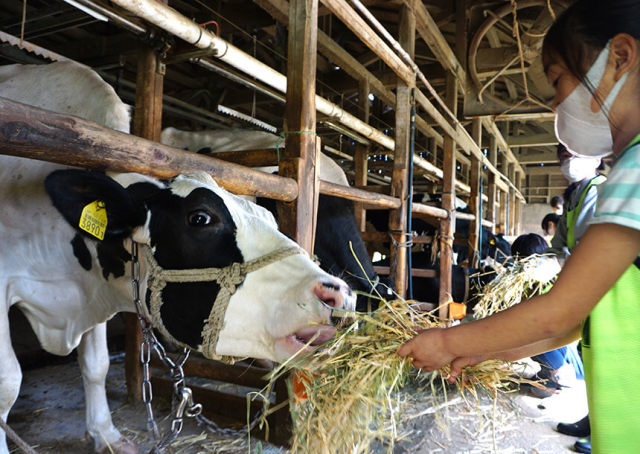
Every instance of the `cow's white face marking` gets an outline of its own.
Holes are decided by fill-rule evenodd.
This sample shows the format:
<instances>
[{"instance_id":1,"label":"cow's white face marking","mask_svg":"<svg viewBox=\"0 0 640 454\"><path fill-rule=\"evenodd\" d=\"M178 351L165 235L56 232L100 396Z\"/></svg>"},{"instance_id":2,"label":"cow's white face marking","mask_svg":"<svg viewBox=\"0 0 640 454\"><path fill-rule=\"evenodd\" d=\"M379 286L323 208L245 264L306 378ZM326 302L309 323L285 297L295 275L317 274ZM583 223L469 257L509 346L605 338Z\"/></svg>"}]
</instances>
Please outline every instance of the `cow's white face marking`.
<instances>
[{"instance_id":1,"label":"cow's white face marking","mask_svg":"<svg viewBox=\"0 0 640 454\"><path fill-rule=\"evenodd\" d=\"M284 360L303 347L308 330L319 330L322 325L327 327L322 332L325 337L333 330L330 326L331 308L326 306L321 299L351 310L355 308L355 298L344 282L324 272L306 256L300 254L291 256L248 274L229 301L222 330L217 344L216 353L223 356L250 356L278 361ZM265 209L234 195L219 187L208 174L192 174L177 177L168 185L172 194L187 199L195 189L205 189L211 191L222 200L235 225L235 242L245 262L294 245L292 241L278 231L274 216ZM302 333L299 337L294 333Z\"/></svg>"}]
</instances>

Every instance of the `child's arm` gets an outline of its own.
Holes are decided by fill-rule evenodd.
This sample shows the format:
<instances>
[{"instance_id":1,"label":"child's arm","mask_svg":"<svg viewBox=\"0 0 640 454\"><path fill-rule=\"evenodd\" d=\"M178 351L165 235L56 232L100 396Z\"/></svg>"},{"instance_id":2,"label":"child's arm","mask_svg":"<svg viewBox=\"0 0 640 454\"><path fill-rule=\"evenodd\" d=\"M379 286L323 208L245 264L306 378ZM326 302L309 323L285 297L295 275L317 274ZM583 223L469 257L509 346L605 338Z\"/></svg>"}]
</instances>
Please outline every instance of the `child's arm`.
<instances>
[{"instance_id":1,"label":"child's arm","mask_svg":"<svg viewBox=\"0 0 640 454\"><path fill-rule=\"evenodd\" d=\"M581 324L577 324L567 335L555 338L548 339L519 348L485 355L481 355L470 357L460 357L455 359L451 364L451 368L449 381L454 382L456 377L460 375L462 368L470 365L474 365L487 360L500 359L510 361L517 361L521 359L533 356L559 348L577 340L581 338Z\"/></svg>"},{"instance_id":2,"label":"child's arm","mask_svg":"<svg viewBox=\"0 0 640 454\"><path fill-rule=\"evenodd\" d=\"M399 349L398 355L414 357L413 366L429 371L437 369L452 362L456 358L482 355L520 348L546 339L566 336L583 320L621 276L640 253L640 231L613 224L598 224L590 227L561 272L556 283L548 293L531 299L488 318L447 329L435 329L424 331Z\"/></svg>"}]
</instances>

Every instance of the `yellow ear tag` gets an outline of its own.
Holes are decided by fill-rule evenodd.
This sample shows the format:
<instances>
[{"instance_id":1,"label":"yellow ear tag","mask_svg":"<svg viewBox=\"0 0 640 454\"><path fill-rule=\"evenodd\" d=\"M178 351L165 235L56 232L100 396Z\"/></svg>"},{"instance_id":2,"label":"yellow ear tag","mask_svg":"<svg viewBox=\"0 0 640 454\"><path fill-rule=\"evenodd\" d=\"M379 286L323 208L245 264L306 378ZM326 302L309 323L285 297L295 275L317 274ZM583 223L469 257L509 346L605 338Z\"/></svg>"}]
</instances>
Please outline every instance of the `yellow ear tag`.
<instances>
[{"instance_id":1,"label":"yellow ear tag","mask_svg":"<svg viewBox=\"0 0 640 454\"><path fill-rule=\"evenodd\" d=\"M496 243L494 239L491 239L490 241L490 245L495 245Z\"/></svg>"},{"instance_id":2,"label":"yellow ear tag","mask_svg":"<svg viewBox=\"0 0 640 454\"><path fill-rule=\"evenodd\" d=\"M103 240L105 235L107 223L107 214L104 202L97 200L84 207L80 218L79 227L83 230L87 232L101 240Z\"/></svg>"}]
</instances>

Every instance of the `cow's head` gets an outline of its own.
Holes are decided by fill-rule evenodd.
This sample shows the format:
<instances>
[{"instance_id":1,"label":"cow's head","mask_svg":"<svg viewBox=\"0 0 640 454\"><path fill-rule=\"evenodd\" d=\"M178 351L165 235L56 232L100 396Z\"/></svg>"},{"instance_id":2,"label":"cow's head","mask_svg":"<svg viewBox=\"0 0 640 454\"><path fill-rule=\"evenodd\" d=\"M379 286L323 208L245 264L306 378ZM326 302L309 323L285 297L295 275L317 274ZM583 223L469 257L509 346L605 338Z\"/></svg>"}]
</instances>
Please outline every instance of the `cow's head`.
<instances>
[{"instance_id":1,"label":"cow's head","mask_svg":"<svg viewBox=\"0 0 640 454\"><path fill-rule=\"evenodd\" d=\"M182 175L166 184L140 177L125 188L114 179L98 173L76 170L64 170L51 173L45 184L53 203L71 225L77 228L83 208L97 199L103 202L108 221L104 242L122 243L128 237L148 247L156 263L164 270L219 268L251 261L280 249L290 248L296 244L280 233L272 215L264 209L231 194L221 188L206 174ZM325 273L304 254L294 254L249 273L230 298L215 351L218 356L247 356L282 361L299 350L315 336L314 345L325 342L334 331L329 322L334 309L353 309L355 302L352 292L343 281ZM167 283L160 293L163 303L160 312L165 330L177 341L194 349L202 351L204 327L221 287L215 280L202 282Z\"/></svg>"},{"instance_id":2,"label":"cow's head","mask_svg":"<svg viewBox=\"0 0 640 454\"><path fill-rule=\"evenodd\" d=\"M502 233L494 234L487 230L485 240L483 247L486 251L486 259L485 263L488 267L494 263L498 263L504 265L512 264L511 253L511 243L508 242Z\"/></svg>"}]
</instances>

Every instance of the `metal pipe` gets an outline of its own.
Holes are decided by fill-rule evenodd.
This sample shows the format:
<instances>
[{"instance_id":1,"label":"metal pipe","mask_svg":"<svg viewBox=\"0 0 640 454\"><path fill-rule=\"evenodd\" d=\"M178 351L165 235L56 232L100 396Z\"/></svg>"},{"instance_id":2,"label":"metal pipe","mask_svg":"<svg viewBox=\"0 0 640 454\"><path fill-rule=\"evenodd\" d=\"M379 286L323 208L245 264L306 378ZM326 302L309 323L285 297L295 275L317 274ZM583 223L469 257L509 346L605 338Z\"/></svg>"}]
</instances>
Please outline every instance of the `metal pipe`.
<instances>
[{"instance_id":1,"label":"metal pipe","mask_svg":"<svg viewBox=\"0 0 640 454\"><path fill-rule=\"evenodd\" d=\"M199 48L211 50L215 57L274 88L282 93L286 93L287 77L247 54L208 30L200 27L189 19L171 8L154 0L112 0L116 4ZM348 127L386 148L394 149L394 141L380 131L373 128L334 104L321 97L316 95L316 109L323 114L333 118Z\"/></svg>"},{"instance_id":2,"label":"metal pipe","mask_svg":"<svg viewBox=\"0 0 640 454\"><path fill-rule=\"evenodd\" d=\"M138 35L142 35L147 33L147 28L131 20L120 15L110 8L90 0L73 0L76 2L104 16L115 24L127 30L128 31Z\"/></svg>"},{"instance_id":3,"label":"metal pipe","mask_svg":"<svg viewBox=\"0 0 640 454\"><path fill-rule=\"evenodd\" d=\"M255 90L263 94L281 102L286 103L286 96L271 90L247 78L247 77L224 68L209 60L204 58L193 58L188 61L225 77L233 81Z\"/></svg>"},{"instance_id":4,"label":"metal pipe","mask_svg":"<svg viewBox=\"0 0 640 454\"><path fill-rule=\"evenodd\" d=\"M163 111L177 116L189 120L196 121L207 126L209 126L216 129L231 130L232 128L226 125L221 124L183 110L175 107L169 106L165 104L163 107ZM131 93L127 91L121 91L118 95L122 98L131 101L135 101L135 94Z\"/></svg>"},{"instance_id":5,"label":"metal pipe","mask_svg":"<svg viewBox=\"0 0 640 454\"><path fill-rule=\"evenodd\" d=\"M444 112L452 119L456 122L458 121L451 111L438 94L415 63L411 57L393 37L389 33L382 25L368 10L359 0L350 0L353 4L371 23L378 32L383 35L404 61L409 65L412 70L420 79L431 94L441 106Z\"/></svg>"},{"instance_id":6,"label":"metal pipe","mask_svg":"<svg viewBox=\"0 0 640 454\"><path fill-rule=\"evenodd\" d=\"M175 105L196 114L227 123L234 123L234 121L230 118L192 105L186 102L167 95L162 95L163 103L175 104ZM96 71L102 78L113 85L118 84L122 85L124 87L135 91L136 87L136 84L132 82L102 71ZM168 106L163 105L163 109L167 109Z\"/></svg>"}]
</instances>

